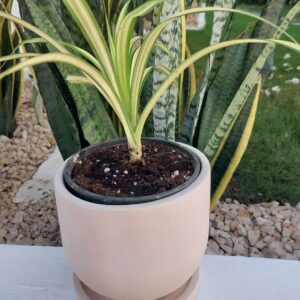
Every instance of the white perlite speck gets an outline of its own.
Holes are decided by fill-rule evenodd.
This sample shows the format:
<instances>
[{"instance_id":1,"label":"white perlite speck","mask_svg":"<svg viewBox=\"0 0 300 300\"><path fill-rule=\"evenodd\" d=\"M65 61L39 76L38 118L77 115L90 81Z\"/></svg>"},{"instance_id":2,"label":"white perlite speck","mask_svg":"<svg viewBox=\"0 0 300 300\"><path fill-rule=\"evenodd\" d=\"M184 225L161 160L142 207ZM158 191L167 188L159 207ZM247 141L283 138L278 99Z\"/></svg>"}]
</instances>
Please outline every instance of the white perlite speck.
<instances>
[{"instance_id":1,"label":"white perlite speck","mask_svg":"<svg viewBox=\"0 0 300 300\"><path fill-rule=\"evenodd\" d=\"M109 169L108 167L104 169L105 174L106 173L109 173L110 171L110 167Z\"/></svg>"},{"instance_id":2,"label":"white perlite speck","mask_svg":"<svg viewBox=\"0 0 300 300\"><path fill-rule=\"evenodd\" d=\"M176 178L174 177L179 176L179 171L177 170L175 170L171 175L172 178Z\"/></svg>"}]
</instances>

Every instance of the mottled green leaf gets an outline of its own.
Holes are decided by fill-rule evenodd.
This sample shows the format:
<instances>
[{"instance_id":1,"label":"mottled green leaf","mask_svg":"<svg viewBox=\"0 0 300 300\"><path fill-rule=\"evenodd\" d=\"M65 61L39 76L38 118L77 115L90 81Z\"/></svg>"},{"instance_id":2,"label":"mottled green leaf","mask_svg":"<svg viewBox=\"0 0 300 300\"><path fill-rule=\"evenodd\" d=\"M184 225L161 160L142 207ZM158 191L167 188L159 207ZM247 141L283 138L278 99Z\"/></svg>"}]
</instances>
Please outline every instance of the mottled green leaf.
<instances>
[{"instance_id":1,"label":"mottled green leaf","mask_svg":"<svg viewBox=\"0 0 300 300\"><path fill-rule=\"evenodd\" d=\"M95 88L83 85L68 85L68 86L77 108L78 114L84 135L87 141L91 144L110 139L116 138L117 136L111 121L106 111L99 93ZM20 3L23 10L27 8L29 12L26 16L30 15L34 24L48 34L54 38L61 41L73 43L73 40L53 5L45 0L19 0ZM65 78L71 74L77 74L78 72L75 68L65 64L57 64L59 70L62 76L61 78ZM54 49L49 45L49 51ZM53 24L56 18L57 23ZM53 23L49 20L53 19Z\"/></svg>"},{"instance_id":2,"label":"mottled green leaf","mask_svg":"<svg viewBox=\"0 0 300 300\"><path fill-rule=\"evenodd\" d=\"M179 92L178 79L171 87L167 89L156 105L153 110L154 136L170 140L175 140L177 107ZM171 71L177 68L181 59L181 20L177 19L167 26L160 36L159 41L169 49L170 54L165 53L160 49L156 47L156 52L154 62L155 65L160 65L165 67ZM180 11L180 0L165 1L161 12L160 21L163 21L172 15ZM154 71L154 85L153 83L154 92L159 88L162 82L166 79L167 75L159 71Z\"/></svg>"},{"instance_id":3,"label":"mottled green leaf","mask_svg":"<svg viewBox=\"0 0 300 300\"><path fill-rule=\"evenodd\" d=\"M204 152L210 160L212 159L218 150L220 143L227 132L227 130L231 127L233 122L235 122L240 112L244 106L254 87L257 81L259 75L264 66L267 59L274 49L275 45L269 43L263 50L256 61L253 65L239 89L227 110L222 119L219 125L214 132L204 150ZM281 29L286 30L291 22L294 18L300 11L300 2L298 2L290 11L281 24ZM273 36L274 39L278 39L282 34L278 29Z\"/></svg>"},{"instance_id":4,"label":"mottled green leaf","mask_svg":"<svg viewBox=\"0 0 300 300\"><path fill-rule=\"evenodd\" d=\"M222 118L243 80L244 67L246 59L248 44L241 44L228 49L225 54L221 67L210 87L207 93L206 103L205 104L202 117L200 123L200 129L198 141L198 149L203 150L207 144L209 139L219 124Z\"/></svg>"},{"instance_id":5,"label":"mottled green leaf","mask_svg":"<svg viewBox=\"0 0 300 300\"><path fill-rule=\"evenodd\" d=\"M208 86L208 81L210 73L212 69L215 53L211 53L208 59L204 77L198 87L196 93L188 110L186 113L181 133L179 137L179 141L187 143L192 144L194 139L197 126L199 127L199 118ZM215 12L214 14L213 27L210 45L213 45L221 41L223 35L228 31L228 27L225 26L229 15L227 12ZM235 5L236 0L216 0L215 5L216 7L220 7L231 8Z\"/></svg>"},{"instance_id":6,"label":"mottled green leaf","mask_svg":"<svg viewBox=\"0 0 300 300\"><path fill-rule=\"evenodd\" d=\"M214 196L214 193L222 179L227 169L238 146L244 131L253 103L256 93L253 91L248 98L235 124L231 130L228 138L223 148L215 162L212 169L212 193ZM274 23L278 24L283 7L282 2L280 6L278 0L271 0L264 9L261 16ZM260 22L258 22L255 27L252 36L255 38L271 38L275 31L270 26L266 26ZM257 45L250 45L246 60L245 69L249 71L250 63L253 64L265 46ZM262 80L266 79L268 68L264 67L264 71L262 75Z\"/></svg>"}]
</instances>

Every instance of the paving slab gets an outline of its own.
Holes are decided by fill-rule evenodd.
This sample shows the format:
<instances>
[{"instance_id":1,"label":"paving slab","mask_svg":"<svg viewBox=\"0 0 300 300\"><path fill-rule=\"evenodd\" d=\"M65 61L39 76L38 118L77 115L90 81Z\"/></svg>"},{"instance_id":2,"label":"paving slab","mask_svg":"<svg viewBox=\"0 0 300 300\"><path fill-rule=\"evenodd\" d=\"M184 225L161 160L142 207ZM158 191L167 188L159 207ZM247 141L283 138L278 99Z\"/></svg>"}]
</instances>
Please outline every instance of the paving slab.
<instances>
[{"instance_id":1,"label":"paving slab","mask_svg":"<svg viewBox=\"0 0 300 300\"><path fill-rule=\"evenodd\" d=\"M63 159L57 147L54 151L40 167L32 178L32 179L26 182L21 186L16 195L14 199L14 203L26 202L30 202L34 203L48 196L53 194L53 181L55 173L59 166L63 163Z\"/></svg>"},{"instance_id":2,"label":"paving slab","mask_svg":"<svg viewBox=\"0 0 300 300\"><path fill-rule=\"evenodd\" d=\"M300 300L300 287L299 283L300 273L300 262L274 259L221 256L206 255L200 267L200 288L197 300L263 300L267 299L278 300ZM63 249L59 247L0 245L0 299L11 300L74 300L75 296L72 279L72 273L64 255Z\"/></svg>"}]
</instances>

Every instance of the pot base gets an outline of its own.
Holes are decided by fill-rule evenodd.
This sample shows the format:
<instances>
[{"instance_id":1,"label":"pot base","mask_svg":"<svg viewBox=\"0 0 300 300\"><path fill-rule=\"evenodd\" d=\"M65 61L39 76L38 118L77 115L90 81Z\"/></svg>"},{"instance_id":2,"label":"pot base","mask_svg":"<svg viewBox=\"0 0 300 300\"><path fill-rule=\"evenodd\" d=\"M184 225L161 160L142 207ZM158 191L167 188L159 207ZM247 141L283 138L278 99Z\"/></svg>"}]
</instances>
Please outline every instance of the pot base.
<instances>
[{"instance_id":1,"label":"pot base","mask_svg":"<svg viewBox=\"0 0 300 300\"><path fill-rule=\"evenodd\" d=\"M168 295L156 300L196 300L198 290L199 286L199 271L198 268L193 275L185 284L175 291ZM77 298L77 300L113 300L115 299L108 298L99 294L95 292L89 288L73 273L73 281Z\"/></svg>"}]
</instances>

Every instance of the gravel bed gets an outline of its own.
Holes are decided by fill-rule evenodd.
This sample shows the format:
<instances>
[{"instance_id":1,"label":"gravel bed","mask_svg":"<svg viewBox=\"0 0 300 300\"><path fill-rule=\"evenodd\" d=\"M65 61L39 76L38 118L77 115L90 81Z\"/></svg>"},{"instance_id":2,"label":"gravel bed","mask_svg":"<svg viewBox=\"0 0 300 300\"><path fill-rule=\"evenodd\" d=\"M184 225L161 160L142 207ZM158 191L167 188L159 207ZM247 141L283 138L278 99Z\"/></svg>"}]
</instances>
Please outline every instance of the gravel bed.
<instances>
[{"instance_id":1,"label":"gravel bed","mask_svg":"<svg viewBox=\"0 0 300 300\"><path fill-rule=\"evenodd\" d=\"M20 186L26 181L31 178L39 166L48 156L54 150L55 142L49 125L46 121L44 127L39 126L36 121L32 105L29 101L31 93L31 84L28 80L23 97L23 103L17 116L18 127L15 132L13 138L9 139L4 136L0 136L0 243L19 244L50 245L59 245L60 241L56 211L56 208L52 197L46 198L35 204L22 203L18 204L13 203L13 199Z\"/></svg>"},{"instance_id":2,"label":"gravel bed","mask_svg":"<svg viewBox=\"0 0 300 300\"><path fill-rule=\"evenodd\" d=\"M26 181L30 179L40 165L54 149L55 143L48 122L43 128L36 123L31 103L26 100L30 98L30 84L28 84L24 97L24 102L18 114L18 127L15 133L14 138L10 139L0 136L0 243L32 245L59 246L61 245L55 202L53 196L47 197L34 204L27 203L13 204L13 199L19 187ZM300 208L292 208L289 204L281 205L277 202L263 203L252 205L240 204L237 200L226 199L219 204L215 211L210 214L210 236L207 250L207 254L253 256L300 260Z\"/></svg>"},{"instance_id":3,"label":"gravel bed","mask_svg":"<svg viewBox=\"0 0 300 300\"><path fill-rule=\"evenodd\" d=\"M296 260L300 260L300 209L291 207L288 203L281 205L275 201L268 203L263 203L252 205L241 204L235 200L227 199L219 204L215 211L210 214L210 237L208 245L207 253L212 254L234 255L260 257L278 258Z\"/></svg>"}]
</instances>

